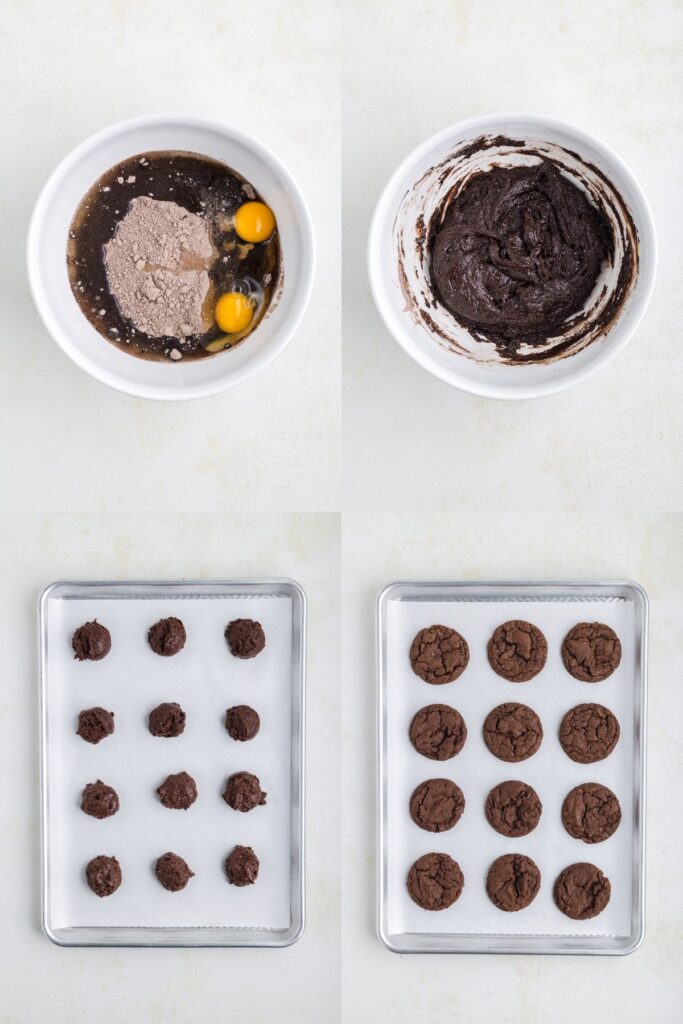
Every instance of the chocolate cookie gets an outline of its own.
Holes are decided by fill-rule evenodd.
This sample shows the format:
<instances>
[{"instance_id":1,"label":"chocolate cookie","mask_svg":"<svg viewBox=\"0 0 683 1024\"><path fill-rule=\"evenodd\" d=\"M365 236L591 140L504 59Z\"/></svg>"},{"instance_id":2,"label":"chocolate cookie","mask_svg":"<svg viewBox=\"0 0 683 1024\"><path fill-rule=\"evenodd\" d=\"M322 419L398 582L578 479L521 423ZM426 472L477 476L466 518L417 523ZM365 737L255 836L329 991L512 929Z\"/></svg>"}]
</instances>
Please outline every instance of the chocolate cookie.
<instances>
[{"instance_id":1,"label":"chocolate cookie","mask_svg":"<svg viewBox=\"0 0 683 1024\"><path fill-rule=\"evenodd\" d=\"M487 651L490 665L497 674L512 682L525 682L530 680L543 669L547 658L547 641L542 632L531 623L521 620L510 620L498 626L489 641Z\"/></svg>"},{"instance_id":2,"label":"chocolate cookie","mask_svg":"<svg viewBox=\"0 0 683 1024\"><path fill-rule=\"evenodd\" d=\"M91 890L99 897L104 897L112 894L120 887L122 880L122 873L119 863L115 857L101 855L90 860L85 869L86 881Z\"/></svg>"},{"instance_id":3,"label":"chocolate cookie","mask_svg":"<svg viewBox=\"0 0 683 1024\"><path fill-rule=\"evenodd\" d=\"M451 906L460 897L464 884L463 874L458 863L447 854L432 852L424 855L414 862L408 873L407 886L410 896L421 908L431 911L443 910Z\"/></svg>"},{"instance_id":4,"label":"chocolate cookie","mask_svg":"<svg viewBox=\"0 0 683 1024\"><path fill-rule=\"evenodd\" d=\"M183 858L172 852L167 852L156 860L155 867L155 874L162 886L169 891L174 892L179 891L185 888L190 878L195 875Z\"/></svg>"},{"instance_id":5,"label":"chocolate cookie","mask_svg":"<svg viewBox=\"0 0 683 1024\"><path fill-rule=\"evenodd\" d=\"M235 810L247 812L258 806L265 804L267 794L261 790L260 782L257 776L247 772L240 772L231 775L227 781L223 795L223 799Z\"/></svg>"},{"instance_id":6,"label":"chocolate cookie","mask_svg":"<svg viewBox=\"0 0 683 1024\"><path fill-rule=\"evenodd\" d=\"M102 819L112 816L119 810L119 799L115 789L98 779L96 782L86 785L82 793L81 810L91 816Z\"/></svg>"},{"instance_id":7,"label":"chocolate cookie","mask_svg":"<svg viewBox=\"0 0 683 1024\"><path fill-rule=\"evenodd\" d=\"M574 707L564 716L559 733L560 742L566 754L574 761L585 764L597 762L607 757L617 744L620 734L620 726L614 714L607 708L599 704L582 704Z\"/></svg>"},{"instance_id":8,"label":"chocolate cookie","mask_svg":"<svg viewBox=\"0 0 683 1024\"><path fill-rule=\"evenodd\" d=\"M83 710L79 713L77 734L87 742L96 744L114 732L114 713L97 706Z\"/></svg>"},{"instance_id":9,"label":"chocolate cookie","mask_svg":"<svg viewBox=\"0 0 683 1024\"><path fill-rule=\"evenodd\" d=\"M465 799L462 790L450 780L442 778L426 780L416 787L410 799L410 815L417 826L431 832L442 832L453 828L460 818L465 808Z\"/></svg>"},{"instance_id":10,"label":"chocolate cookie","mask_svg":"<svg viewBox=\"0 0 683 1024\"><path fill-rule=\"evenodd\" d=\"M258 713L248 705L239 705L226 710L225 727L232 739L238 741L247 741L253 739L260 730L260 719Z\"/></svg>"},{"instance_id":11,"label":"chocolate cookie","mask_svg":"<svg viewBox=\"0 0 683 1024\"><path fill-rule=\"evenodd\" d=\"M533 901L540 887L541 875L537 866L531 858L517 854L508 854L497 858L490 866L487 877L486 890L489 897L496 907L505 912L515 912L525 908Z\"/></svg>"},{"instance_id":12,"label":"chocolate cookie","mask_svg":"<svg viewBox=\"0 0 683 1024\"><path fill-rule=\"evenodd\" d=\"M554 885L554 899L557 906L566 916L576 920L586 920L599 915L609 903L611 892L610 880L593 864L583 862L570 865L561 872Z\"/></svg>"},{"instance_id":13,"label":"chocolate cookie","mask_svg":"<svg viewBox=\"0 0 683 1024\"><path fill-rule=\"evenodd\" d=\"M451 707L443 704L430 704L418 711L413 718L409 730L409 737L416 751L433 760L448 760L460 752L467 738L467 729L461 714Z\"/></svg>"},{"instance_id":14,"label":"chocolate cookie","mask_svg":"<svg viewBox=\"0 0 683 1024\"><path fill-rule=\"evenodd\" d=\"M243 659L255 658L264 648L266 641L264 631L260 623L251 619L238 619L230 622L226 627L225 634L229 649L234 656Z\"/></svg>"},{"instance_id":15,"label":"chocolate cookie","mask_svg":"<svg viewBox=\"0 0 683 1024\"><path fill-rule=\"evenodd\" d=\"M160 704L149 713L148 724L150 733L155 736L169 738L177 737L183 733L185 727L186 717L185 713L178 703L173 702Z\"/></svg>"},{"instance_id":16,"label":"chocolate cookie","mask_svg":"<svg viewBox=\"0 0 683 1024\"><path fill-rule=\"evenodd\" d=\"M485 720L483 728L483 737L490 752L500 759L507 762L519 762L532 756L540 747L543 737L543 729L538 715L528 706L517 703L505 703L493 708Z\"/></svg>"},{"instance_id":17,"label":"chocolate cookie","mask_svg":"<svg viewBox=\"0 0 683 1024\"><path fill-rule=\"evenodd\" d=\"M591 782L580 784L568 793L562 805L562 820L565 828L572 837L591 844L601 842L609 838L617 829L621 820L621 810L619 802L615 794L605 786Z\"/></svg>"},{"instance_id":18,"label":"chocolate cookie","mask_svg":"<svg viewBox=\"0 0 683 1024\"><path fill-rule=\"evenodd\" d=\"M566 636L562 645L562 658L566 669L571 675L580 680L590 682L599 682L609 677L619 665L621 660L621 643L615 632L607 625L595 622L577 624Z\"/></svg>"},{"instance_id":19,"label":"chocolate cookie","mask_svg":"<svg viewBox=\"0 0 683 1024\"><path fill-rule=\"evenodd\" d=\"M515 780L507 780L492 788L485 802L485 815L491 827L501 835L512 838L517 838L527 835L537 827L542 811L542 804L535 790L528 784Z\"/></svg>"},{"instance_id":20,"label":"chocolate cookie","mask_svg":"<svg viewBox=\"0 0 683 1024\"><path fill-rule=\"evenodd\" d=\"M457 631L442 625L433 625L418 632L411 645L409 655L413 671L426 682L432 684L445 684L456 680L466 668L469 661L469 648L466 640Z\"/></svg>"},{"instance_id":21,"label":"chocolate cookie","mask_svg":"<svg viewBox=\"0 0 683 1024\"><path fill-rule=\"evenodd\" d=\"M186 633L185 628L181 620L175 617L169 617L160 620L149 629L148 636L148 642L153 651L159 655L167 657L175 655L184 648L186 641Z\"/></svg>"},{"instance_id":22,"label":"chocolate cookie","mask_svg":"<svg viewBox=\"0 0 683 1024\"><path fill-rule=\"evenodd\" d=\"M109 630L94 619L92 622L87 622L76 630L72 637L72 645L75 659L80 661L87 660L101 660L108 654L111 648L111 636Z\"/></svg>"},{"instance_id":23,"label":"chocolate cookie","mask_svg":"<svg viewBox=\"0 0 683 1024\"><path fill-rule=\"evenodd\" d=\"M169 775L156 791L162 803L166 808L187 810L197 799L197 787L194 779L187 772L183 771L177 774Z\"/></svg>"},{"instance_id":24,"label":"chocolate cookie","mask_svg":"<svg viewBox=\"0 0 683 1024\"><path fill-rule=\"evenodd\" d=\"M259 872L259 860L252 848L238 845L232 851L225 860L225 872L229 883L241 887L255 883Z\"/></svg>"}]
</instances>

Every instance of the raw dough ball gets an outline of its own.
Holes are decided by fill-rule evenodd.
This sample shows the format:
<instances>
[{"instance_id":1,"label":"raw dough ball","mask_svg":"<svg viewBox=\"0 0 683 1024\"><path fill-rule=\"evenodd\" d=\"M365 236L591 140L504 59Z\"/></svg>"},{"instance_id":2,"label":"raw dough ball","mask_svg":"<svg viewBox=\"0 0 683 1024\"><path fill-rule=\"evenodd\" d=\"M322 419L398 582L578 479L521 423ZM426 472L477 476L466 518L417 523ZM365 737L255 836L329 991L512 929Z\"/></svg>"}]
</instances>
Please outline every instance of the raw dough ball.
<instances>
[{"instance_id":1,"label":"raw dough ball","mask_svg":"<svg viewBox=\"0 0 683 1024\"><path fill-rule=\"evenodd\" d=\"M156 860L155 867L155 874L162 886L169 891L174 892L184 889L190 878L195 875L183 858L172 852L167 852Z\"/></svg>"},{"instance_id":2,"label":"raw dough ball","mask_svg":"<svg viewBox=\"0 0 683 1024\"><path fill-rule=\"evenodd\" d=\"M85 872L87 884L97 896L104 897L112 894L120 887L122 880L122 873L118 860L114 857L101 855L94 858L86 865Z\"/></svg>"},{"instance_id":3,"label":"raw dough ball","mask_svg":"<svg viewBox=\"0 0 683 1024\"><path fill-rule=\"evenodd\" d=\"M162 656L174 656L184 648L186 641L186 633L184 625L180 619L173 617L169 617L160 620L149 629L148 636L148 641L153 651Z\"/></svg>"},{"instance_id":4,"label":"raw dough ball","mask_svg":"<svg viewBox=\"0 0 683 1024\"><path fill-rule=\"evenodd\" d=\"M252 848L237 845L225 859L225 870L229 883L241 887L252 884L257 880L259 869L259 860Z\"/></svg>"},{"instance_id":5,"label":"raw dough ball","mask_svg":"<svg viewBox=\"0 0 683 1024\"><path fill-rule=\"evenodd\" d=\"M102 819L112 816L119 810L119 799L115 789L98 779L96 782L86 785L82 794L81 810L91 816Z\"/></svg>"},{"instance_id":6,"label":"raw dough ball","mask_svg":"<svg viewBox=\"0 0 683 1024\"><path fill-rule=\"evenodd\" d=\"M266 793L262 791L258 777L248 772L240 772L232 775L228 778L224 792L223 797L230 807L241 812L247 812L258 806L266 803Z\"/></svg>"},{"instance_id":7,"label":"raw dough ball","mask_svg":"<svg viewBox=\"0 0 683 1024\"><path fill-rule=\"evenodd\" d=\"M241 659L248 659L256 657L264 648L266 643L264 631L260 623L251 619L238 619L230 622L226 627L225 636L230 650L233 655Z\"/></svg>"},{"instance_id":8,"label":"raw dough ball","mask_svg":"<svg viewBox=\"0 0 683 1024\"><path fill-rule=\"evenodd\" d=\"M79 712L77 734L87 742L96 744L114 732L114 713L97 706Z\"/></svg>"},{"instance_id":9,"label":"raw dough ball","mask_svg":"<svg viewBox=\"0 0 683 1024\"><path fill-rule=\"evenodd\" d=\"M225 727L232 739L238 741L247 741L253 739L260 730L260 719L258 713L252 708L246 705L239 705L226 710Z\"/></svg>"},{"instance_id":10,"label":"raw dough ball","mask_svg":"<svg viewBox=\"0 0 683 1024\"><path fill-rule=\"evenodd\" d=\"M108 654L111 648L111 636L109 630L94 619L92 622L87 622L76 630L72 637L72 645L75 659L80 661L87 660L101 660Z\"/></svg>"},{"instance_id":11,"label":"raw dough ball","mask_svg":"<svg viewBox=\"0 0 683 1024\"><path fill-rule=\"evenodd\" d=\"M159 737L173 738L182 734L185 728L186 714L178 703L162 703L150 712L148 720L149 730L152 735Z\"/></svg>"},{"instance_id":12,"label":"raw dough ball","mask_svg":"<svg viewBox=\"0 0 683 1024\"><path fill-rule=\"evenodd\" d=\"M171 809L188 809L197 799L197 789L195 781L188 773L183 771L177 774L169 775L156 791L163 805Z\"/></svg>"}]
</instances>

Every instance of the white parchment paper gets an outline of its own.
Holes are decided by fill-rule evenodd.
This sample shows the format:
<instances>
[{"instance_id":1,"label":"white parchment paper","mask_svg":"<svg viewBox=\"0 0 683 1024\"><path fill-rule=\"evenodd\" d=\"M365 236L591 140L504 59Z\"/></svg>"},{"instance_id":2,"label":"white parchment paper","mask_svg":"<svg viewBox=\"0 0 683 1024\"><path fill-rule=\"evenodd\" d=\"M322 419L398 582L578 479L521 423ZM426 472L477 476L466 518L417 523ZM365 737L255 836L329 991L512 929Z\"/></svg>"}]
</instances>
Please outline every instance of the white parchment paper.
<instances>
[{"instance_id":1,"label":"white parchment paper","mask_svg":"<svg viewBox=\"0 0 683 1024\"><path fill-rule=\"evenodd\" d=\"M630 601L432 601L390 600L387 605L386 709L388 802L385 852L388 890L387 923L389 933L628 936L631 932L633 852L634 778L633 766L635 695L634 608ZM515 684L500 678L489 666L485 647L496 626L517 617L535 623L548 640L548 658L544 670L530 682ZM564 669L560 652L562 640L571 627L582 621L600 621L612 626L622 641L622 659L619 668L606 681L594 684L577 681ZM601 702L615 713L621 726L621 737L611 756L592 765L579 765L568 758L559 744L558 731L563 716L574 704ZM616 833L603 843L588 845L569 836L561 822L561 805L566 794L583 780L601 783L614 790L621 803L622 821ZM481 729L487 713L497 705L513 701L527 704L540 715L545 735L539 751L526 761L511 765L492 756L484 742ZM412 671L407 652L418 629L438 623L457 629L468 640L471 661L462 676L452 684L428 685ZM552 894L555 878L565 866L582 860L594 863L604 871L612 885L611 903L599 917L582 922L570 920L555 907ZM438 912L425 911L414 903L406 890L406 876L415 859L431 851L449 853L460 865L466 879L461 897L451 908ZM489 789L508 778L530 782L544 804L540 823L530 835L517 839L503 838L488 825L483 808ZM427 759L414 750L408 736L410 721L419 708L431 703L448 703L464 716L469 736L460 754L444 763ZM541 889L532 904L520 912L504 913L491 904L485 890L486 874L494 858L513 851L532 857L542 873ZM419 782L436 777L450 778L462 788L466 801L465 812L454 829L436 835L414 825L409 813L409 798Z\"/></svg>"},{"instance_id":2,"label":"white parchment paper","mask_svg":"<svg viewBox=\"0 0 683 1024\"><path fill-rule=\"evenodd\" d=\"M287 928L290 923L290 865L292 854L290 793L292 705L292 602L285 596L50 600L47 615L48 651L45 682L47 727L47 826L50 917L54 928L85 926ZM263 625L267 640L265 650L250 661L232 657L223 636L226 623L238 617L256 618ZM268 803L245 814L232 810L221 798L227 776L242 769L258 775ZM106 625L112 634L112 652L100 662L76 662L70 641L75 628L94 618ZM123 885L111 897L97 898L86 885L83 867L98 854L115 855L122 866ZM182 619L187 631L187 645L178 655L167 658L156 655L147 644L147 629L160 618L173 615ZM187 811L166 809L154 792L168 774L187 770L197 781L198 799ZM122 804L117 814L100 822L79 810L83 786L99 778L115 788ZM257 883L241 888L228 884L223 869L224 857L238 844L253 847L261 863ZM170 893L159 884L153 871L156 858L169 850L183 856L196 875L182 892ZM152 737L146 724L149 711L164 701L177 701L187 714L185 733L176 738ZM79 710L98 705L115 712L115 732L95 746L76 735ZM243 703L255 707L261 718L260 732L251 742L234 742L223 727L226 708Z\"/></svg>"}]
</instances>

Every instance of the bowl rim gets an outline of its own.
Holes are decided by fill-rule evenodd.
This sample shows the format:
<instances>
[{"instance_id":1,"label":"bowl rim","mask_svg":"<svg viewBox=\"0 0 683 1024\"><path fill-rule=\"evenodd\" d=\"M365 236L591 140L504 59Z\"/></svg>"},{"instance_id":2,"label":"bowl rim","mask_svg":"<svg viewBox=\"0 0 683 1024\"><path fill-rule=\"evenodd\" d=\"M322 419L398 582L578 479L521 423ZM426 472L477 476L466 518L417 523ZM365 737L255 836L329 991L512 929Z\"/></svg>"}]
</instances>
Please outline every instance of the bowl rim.
<instances>
[{"instance_id":1,"label":"bowl rim","mask_svg":"<svg viewBox=\"0 0 683 1024\"><path fill-rule=\"evenodd\" d=\"M369 227L366 254L369 283L375 305L386 328L403 350L426 371L453 387L476 396L505 400L523 400L543 397L566 390L581 383L615 357L631 339L648 307L656 279L658 250L654 218L646 195L634 173L610 146L594 135L571 122L549 115L519 111L503 111L469 117L445 127L413 148L392 173L377 199ZM396 196L397 186L412 167L420 162L431 149L472 131L485 131L500 125L504 121L522 121L532 126L563 132L574 137L578 142L594 147L628 182L642 207L642 219L652 242L646 266L640 265L639 274L641 292L640 311L634 315L620 337L614 338L599 351L590 363L561 378L549 378L547 382L509 388L500 384L472 380L459 376L456 359L451 367L444 367L415 343L393 311L381 278L384 256L380 249L381 228L391 207L397 207Z\"/></svg>"},{"instance_id":2,"label":"bowl rim","mask_svg":"<svg viewBox=\"0 0 683 1024\"><path fill-rule=\"evenodd\" d=\"M315 236L309 206L300 187L286 166L272 150L253 136L220 120L186 113L165 112L135 116L113 122L88 135L68 151L47 177L34 204L28 227L26 249L26 268L32 299L47 333L65 354L82 370L101 383L129 396L154 400L173 401L192 400L219 394L243 382L274 360L284 349L298 329L309 304L313 288L316 262ZM124 380L84 356L81 350L50 316L38 267L38 251L45 212L56 183L70 172L80 161L83 155L92 151L110 139L131 130L175 124L201 129L228 137L248 149L280 176L298 211L303 239L302 250L302 271L297 280L298 294L288 322L268 346L246 366L208 381L184 385L181 390L170 391L168 385Z\"/></svg>"}]
</instances>

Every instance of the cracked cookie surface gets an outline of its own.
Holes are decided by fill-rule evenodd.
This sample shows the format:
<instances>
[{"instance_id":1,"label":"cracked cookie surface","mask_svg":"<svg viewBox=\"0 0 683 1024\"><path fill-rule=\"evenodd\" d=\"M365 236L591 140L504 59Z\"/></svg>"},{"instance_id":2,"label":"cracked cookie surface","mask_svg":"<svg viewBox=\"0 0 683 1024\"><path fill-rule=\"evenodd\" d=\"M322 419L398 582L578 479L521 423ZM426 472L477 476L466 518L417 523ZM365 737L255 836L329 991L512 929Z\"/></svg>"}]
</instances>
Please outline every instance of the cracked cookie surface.
<instances>
[{"instance_id":1,"label":"cracked cookie surface","mask_svg":"<svg viewBox=\"0 0 683 1024\"><path fill-rule=\"evenodd\" d=\"M432 684L443 684L455 681L465 669L469 661L469 648L466 640L457 631L442 625L433 625L419 631L411 644L409 656L413 671L426 682Z\"/></svg>"},{"instance_id":2,"label":"cracked cookie surface","mask_svg":"<svg viewBox=\"0 0 683 1024\"><path fill-rule=\"evenodd\" d=\"M621 820L621 810L618 798L609 788L600 784L591 782L578 785L566 795L562 808L562 821L567 832L574 838L590 844L599 843L609 838L617 829Z\"/></svg>"},{"instance_id":3,"label":"cracked cookie surface","mask_svg":"<svg viewBox=\"0 0 683 1024\"><path fill-rule=\"evenodd\" d=\"M534 625L523 620L510 620L498 626L489 641L487 651L490 665L497 674L512 682L526 682L535 677L544 667L547 659L547 641L542 632Z\"/></svg>"},{"instance_id":4,"label":"cracked cookie surface","mask_svg":"<svg viewBox=\"0 0 683 1024\"><path fill-rule=\"evenodd\" d=\"M613 629L604 623L578 623L566 636L562 645L562 658L566 669L571 675L580 680L590 682L599 682L609 677L619 665L621 660L621 643Z\"/></svg>"},{"instance_id":5,"label":"cracked cookie surface","mask_svg":"<svg viewBox=\"0 0 683 1024\"><path fill-rule=\"evenodd\" d=\"M619 740L620 728L617 718L609 709L602 705L591 703L578 705L568 711L562 721L559 734L560 742L566 754L574 761L585 764L597 762L609 756Z\"/></svg>"},{"instance_id":6,"label":"cracked cookie surface","mask_svg":"<svg viewBox=\"0 0 683 1024\"><path fill-rule=\"evenodd\" d=\"M443 778L427 780L416 787L410 798L410 812L412 820L421 828L431 832L444 832L454 827L461 817L465 807L465 799L462 790L451 780Z\"/></svg>"},{"instance_id":7,"label":"cracked cookie surface","mask_svg":"<svg viewBox=\"0 0 683 1024\"><path fill-rule=\"evenodd\" d=\"M409 736L412 744L417 752L428 758L441 761L449 759L458 754L464 745L467 737L467 729L464 720L458 711L447 705L441 704L430 704L419 710L412 719L409 729Z\"/></svg>"},{"instance_id":8,"label":"cracked cookie surface","mask_svg":"<svg viewBox=\"0 0 683 1024\"><path fill-rule=\"evenodd\" d=\"M459 865L448 854L432 852L424 855L414 862L408 873L407 884L408 892L416 904L425 910L436 911L448 908L460 897L464 884L464 877Z\"/></svg>"},{"instance_id":9,"label":"cracked cookie surface","mask_svg":"<svg viewBox=\"0 0 683 1024\"><path fill-rule=\"evenodd\" d=\"M554 885L554 900L561 912L575 920L585 920L598 916L605 908L609 902L611 894L611 885L609 880L598 867L589 863L581 862L570 865L561 872Z\"/></svg>"},{"instance_id":10,"label":"cracked cookie surface","mask_svg":"<svg viewBox=\"0 0 683 1024\"><path fill-rule=\"evenodd\" d=\"M541 873L534 861L527 856L516 854L508 854L497 858L490 866L487 877L486 890L491 902L502 911L513 912L526 908L534 899L540 887Z\"/></svg>"},{"instance_id":11,"label":"cracked cookie surface","mask_svg":"<svg viewBox=\"0 0 683 1024\"><path fill-rule=\"evenodd\" d=\"M535 711L523 704L510 702L499 705L490 712L484 722L483 731L484 740L491 753L503 761L514 763L530 758L540 747L543 737L543 730L541 722Z\"/></svg>"},{"instance_id":12,"label":"cracked cookie surface","mask_svg":"<svg viewBox=\"0 0 683 1024\"><path fill-rule=\"evenodd\" d=\"M485 805L486 818L493 829L500 834L507 837L516 838L529 834L538 824L542 811L542 804L534 788L526 783L516 780L508 780L492 788L488 795Z\"/></svg>"}]
</instances>

